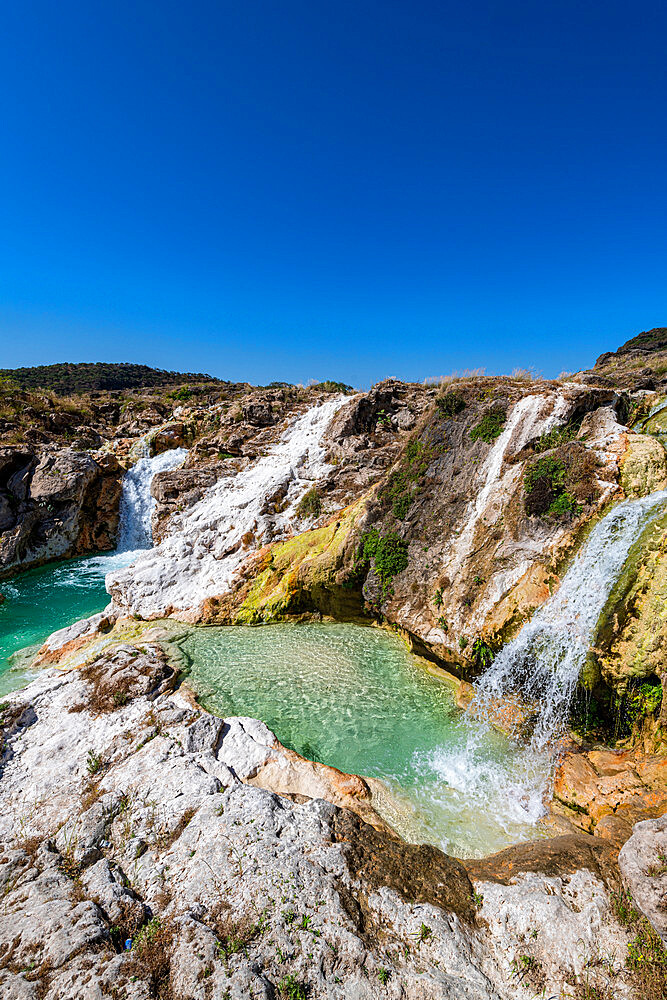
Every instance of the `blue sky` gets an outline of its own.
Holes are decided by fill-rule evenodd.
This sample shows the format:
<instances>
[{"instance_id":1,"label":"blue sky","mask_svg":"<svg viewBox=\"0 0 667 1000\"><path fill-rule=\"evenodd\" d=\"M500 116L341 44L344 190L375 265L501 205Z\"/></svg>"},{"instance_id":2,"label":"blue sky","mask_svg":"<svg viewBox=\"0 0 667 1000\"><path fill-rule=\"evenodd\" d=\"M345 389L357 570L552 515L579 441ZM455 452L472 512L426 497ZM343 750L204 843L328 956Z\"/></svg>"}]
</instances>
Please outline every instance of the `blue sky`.
<instances>
[{"instance_id":1,"label":"blue sky","mask_svg":"<svg viewBox=\"0 0 667 1000\"><path fill-rule=\"evenodd\" d=\"M335 378L362 386L390 374L413 380L483 365L491 373L531 366L546 375L581 368L641 330L667 323L667 8L664 3L439 2L255 0L93 4L30 0L4 7L0 38L0 367L70 360L127 360L257 382Z\"/></svg>"}]
</instances>

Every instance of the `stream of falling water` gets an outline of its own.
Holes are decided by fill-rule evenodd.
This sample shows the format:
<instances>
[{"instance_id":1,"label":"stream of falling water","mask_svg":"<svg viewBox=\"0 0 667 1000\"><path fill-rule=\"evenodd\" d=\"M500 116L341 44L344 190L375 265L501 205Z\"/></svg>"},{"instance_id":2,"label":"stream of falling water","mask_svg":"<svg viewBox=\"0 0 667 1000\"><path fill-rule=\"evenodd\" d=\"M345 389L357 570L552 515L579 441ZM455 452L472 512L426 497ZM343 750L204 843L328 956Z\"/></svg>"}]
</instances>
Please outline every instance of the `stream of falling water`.
<instances>
[{"instance_id":1,"label":"stream of falling water","mask_svg":"<svg viewBox=\"0 0 667 1000\"><path fill-rule=\"evenodd\" d=\"M569 567L557 592L538 610L516 638L502 649L492 664L475 684L475 723L471 724L464 745L453 751L441 747L429 755L428 766L438 771L445 782L466 792L471 799L488 800L487 783L494 783L500 795L513 801L518 814L535 821L543 811L543 800L549 784L552 761L559 736L563 733L577 682L595 634L596 627L610 593L621 572L631 547L648 523L664 509L667 502L667 490L619 503L597 524ZM538 705L537 719L530 741L517 749L517 757L510 774L484 765L481 755L480 720L489 728L498 699L517 694L527 702Z\"/></svg>"},{"instance_id":2,"label":"stream of falling water","mask_svg":"<svg viewBox=\"0 0 667 1000\"><path fill-rule=\"evenodd\" d=\"M150 493L151 482L157 472L176 468L182 464L187 453L184 449L175 449L154 457L141 459L123 476L118 546L114 552L50 563L45 566L24 572L2 583L2 592L6 600L0 604L0 695L27 682L30 676L24 669L36 650L51 633L104 609L110 600L104 586L107 572L125 567L152 545L151 516L155 502Z\"/></svg>"},{"instance_id":3,"label":"stream of falling water","mask_svg":"<svg viewBox=\"0 0 667 1000\"><path fill-rule=\"evenodd\" d=\"M107 586L115 604L126 613L137 613L145 617L163 615L167 608L189 609L198 606L207 597L223 594L230 589L238 567L253 549L289 533L299 500L309 488L330 469L325 460L326 449L321 440L335 413L349 398L338 395L312 407L288 423L280 439L258 460L241 471L221 477L202 499L183 514L177 529L132 566L132 570L110 574Z\"/></svg>"}]
</instances>

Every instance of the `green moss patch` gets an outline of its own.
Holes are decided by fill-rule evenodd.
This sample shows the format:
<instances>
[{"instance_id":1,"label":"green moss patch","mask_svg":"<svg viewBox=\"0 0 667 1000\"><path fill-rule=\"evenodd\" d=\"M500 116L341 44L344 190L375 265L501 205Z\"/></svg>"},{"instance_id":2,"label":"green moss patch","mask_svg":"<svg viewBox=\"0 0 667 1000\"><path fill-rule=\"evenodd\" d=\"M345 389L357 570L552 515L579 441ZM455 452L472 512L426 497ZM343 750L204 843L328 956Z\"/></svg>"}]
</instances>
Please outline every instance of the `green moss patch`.
<instances>
[{"instance_id":1,"label":"green moss patch","mask_svg":"<svg viewBox=\"0 0 667 1000\"><path fill-rule=\"evenodd\" d=\"M495 407L485 413L477 424L470 432L470 436L473 441L481 440L489 444L498 437L501 433L505 423L507 415L505 409L499 407Z\"/></svg>"}]
</instances>

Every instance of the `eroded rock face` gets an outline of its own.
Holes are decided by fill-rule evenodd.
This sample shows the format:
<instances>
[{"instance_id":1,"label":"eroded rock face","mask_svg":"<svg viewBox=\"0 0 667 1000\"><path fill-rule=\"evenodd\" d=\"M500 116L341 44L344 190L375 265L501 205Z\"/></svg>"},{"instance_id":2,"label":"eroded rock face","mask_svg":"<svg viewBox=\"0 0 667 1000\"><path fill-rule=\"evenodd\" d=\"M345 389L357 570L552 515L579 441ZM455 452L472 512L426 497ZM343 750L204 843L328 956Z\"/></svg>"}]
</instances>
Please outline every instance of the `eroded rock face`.
<instances>
[{"instance_id":1,"label":"eroded rock face","mask_svg":"<svg viewBox=\"0 0 667 1000\"><path fill-rule=\"evenodd\" d=\"M7 573L20 567L24 568L56 558L112 549L117 537L122 470L117 460L111 455L94 456L87 452L65 449L44 454L40 458L35 452L19 449L3 449L0 453L0 573Z\"/></svg>"},{"instance_id":2,"label":"eroded rock face","mask_svg":"<svg viewBox=\"0 0 667 1000\"><path fill-rule=\"evenodd\" d=\"M77 1000L106 994L149 999L170 995L205 1000L213 996L275 996L293 983L314 999L367 998L529 1000L543 986L551 996L579 977L608 988L610 968L621 969L628 938L611 913L608 891L616 876L603 844L589 848L589 838L551 848L546 862L540 862L540 844L484 862L461 863L430 847L406 845L385 828L374 829L352 812L302 790L279 795L256 782L279 768L281 747L263 724L249 719L215 719L169 688L174 678L160 648L145 640L140 649L127 643L111 647L86 672L47 673L10 699L5 709L0 794L0 886L3 892L3 917L0 921L0 987L4 996L46 1000ZM364 782L341 775L327 790L325 774L319 787L336 796L347 778L344 794L360 801ZM614 996L629 996L624 972L614 973ZM592 965L600 949L610 958L610 966ZM294 754L287 763L298 780L299 762Z\"/></svg>"},{"instance_id":3,"label":"eroded rock face","mask_svg":"<svg viewBox=\"0 0 667 1000\"><path fill-rule=\"evenodd\" d=\"M567 818L574 827L621 845L629 837L634 824L648 817L661 816L667 809L667 757L660 755L645 755L637 751L590 750L586 752L569 752L558 764L554 779L554 812Z\"/></svg>"},{"instance_id":4,"label":"eroded rock face","mask_svg":"<svg viewBox=\"0 0 667 1000\"><path fill-rule=\"evenodd\" d=\"M632 834L619 853L619 866L625 884L629 890L636 905L661 937L663 943L667 948L667 813L658 819L646 820L636 824Z\"/></svg>"}]
</instances>

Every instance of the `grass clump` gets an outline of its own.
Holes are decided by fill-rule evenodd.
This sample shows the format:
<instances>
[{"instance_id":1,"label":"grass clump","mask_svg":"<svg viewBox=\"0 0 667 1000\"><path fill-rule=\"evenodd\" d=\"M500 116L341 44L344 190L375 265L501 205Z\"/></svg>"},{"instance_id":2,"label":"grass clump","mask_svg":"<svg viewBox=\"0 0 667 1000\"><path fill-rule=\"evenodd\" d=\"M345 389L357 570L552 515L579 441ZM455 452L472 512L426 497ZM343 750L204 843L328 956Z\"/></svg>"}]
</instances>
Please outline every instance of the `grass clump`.
<instances>
[{"instance_id":1,"label":"grass clump","mask_svg":"<svg viewBox=\"0 0 667 1000\"><path fill-rule=\"evenodd\" d=\"M377 529L372 529L362 535L358 559L360 563L367 566L372 562L382 585L382 596L382 602L393 593L393 578L408 566L408 544L394 531L381 536Z\"/></svg>"},{"instance_id":2,"label":"grass clump","mask_svg":"<svg viewBox=\"0 0 667 1000\"><path fill-rule=\"evenodd\" d=\"M448 418L456 415L464 410L466 406L466 402L463 396L459 393L455 391L450 391L440 396L436 400L436 406L439 412L443 417Z\"/></svg>"},{"instance_id":3,"label":"grass clump","mask_svg":"<svg viewBox=\"0 0 667 1000\"><path fill-rule=\"evenodd\" d=\"M311 517L318 517L322 511L322 501L316 486L314 486L303 495L298 504L296 510L297 516L302 518Z\"/></svg>"},{"instance_id":4,"label":"grass clump","mask_svg":"<svg viewBox=\"0 0 667 1000\"><path fill-rule=\"evenodd\" d=\"M660 938L648 920L639 913L634 906L630 895L626 891L612 895L612 907L619 922L635 935L628 945L628 953L626 959L626 969L631 973L634 995L645 1000L663 1000L667 994L667 952Z\"/></svg>"},{"instance_id":5,"label":"grass clump","mask_svg":"<svg viewBox=\"0 0 667 1000\"><path fill-rule=\"evenodd\" d=\"M503 408L495 407L484 414L478 423L470 432L470 436L473 441L481 440L489 444L500 435L504 426L506 419L506 412Z\"/></svg>"}]
</instances>

